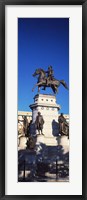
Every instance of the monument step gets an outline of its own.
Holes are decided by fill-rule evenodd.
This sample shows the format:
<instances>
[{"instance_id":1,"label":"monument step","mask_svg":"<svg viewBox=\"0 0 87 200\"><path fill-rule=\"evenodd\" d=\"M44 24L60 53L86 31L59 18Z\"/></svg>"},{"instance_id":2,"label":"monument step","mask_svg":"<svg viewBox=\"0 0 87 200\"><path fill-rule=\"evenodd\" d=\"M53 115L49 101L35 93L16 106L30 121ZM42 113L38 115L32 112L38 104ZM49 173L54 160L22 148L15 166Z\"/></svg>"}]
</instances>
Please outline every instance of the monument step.
<instances>
[{"instance_id":1,"label":"monument step","mask_svg":"<svg viewBox=\"0 0 87 200\"><path fill-rule=\"evenodd\" d=\"M69 140L67 136L63 136L59 137L61 136L53 137L55 136L47 137L44 135L37 135L37 138L36 145L42 143L46 145L47 146L56 146L60 145L64 147L68 146L66 147L69 148Z\"/></svg>"}]
</instances>

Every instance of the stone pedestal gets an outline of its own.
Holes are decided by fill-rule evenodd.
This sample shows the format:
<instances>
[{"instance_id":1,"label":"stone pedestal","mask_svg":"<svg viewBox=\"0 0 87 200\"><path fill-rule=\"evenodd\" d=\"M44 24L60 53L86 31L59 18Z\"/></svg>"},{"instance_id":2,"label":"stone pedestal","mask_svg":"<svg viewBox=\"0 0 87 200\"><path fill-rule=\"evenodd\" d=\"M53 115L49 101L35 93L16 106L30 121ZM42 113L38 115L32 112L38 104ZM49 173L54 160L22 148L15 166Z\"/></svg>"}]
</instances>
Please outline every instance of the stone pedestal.
<instances>
[{"instance_id":1,"label":"stone pedestal","mask_svg":"<svg viewBox=\"0 0 87 200\"><path fill-rule=\"evenodd\" d=\"M65 154L65 153L69 152L69 140L67 136L59 136L58 139L58 145L62 146L64 151L63 153Z\"/></svg>"},{"instance_id":2,"label":"stone pedestal","mask_svg":"<svg viewBox=\"0 0 87 200\"><path fill-rule=\"evenodd\" d=\"M24 136L21 136L18 140L18 147L19 151L21 149L26 149L27 145L27 140L29 139Z\"/></svg>"},{"instance_id":3,"label":"stone pedestal","mask_svg":"<svg viewBox=\"0 0 87 200\"><path fill-rule=\"evenodd\" d=\"M58 112L60 108L60 107L56 102L56 97L53 95L37 94L34 98L34 104L30 105L30 107L32 110L32 134L36 134L36 131L34 125L36 118L36 117L38 114L39 111L43 117L45 124L44 122L43 131L44 134L43 139L43 143L47 145L58 145L57 139L58 135ZM37 139L38 141L38 138Z\"/></svg>"}]
</instances>

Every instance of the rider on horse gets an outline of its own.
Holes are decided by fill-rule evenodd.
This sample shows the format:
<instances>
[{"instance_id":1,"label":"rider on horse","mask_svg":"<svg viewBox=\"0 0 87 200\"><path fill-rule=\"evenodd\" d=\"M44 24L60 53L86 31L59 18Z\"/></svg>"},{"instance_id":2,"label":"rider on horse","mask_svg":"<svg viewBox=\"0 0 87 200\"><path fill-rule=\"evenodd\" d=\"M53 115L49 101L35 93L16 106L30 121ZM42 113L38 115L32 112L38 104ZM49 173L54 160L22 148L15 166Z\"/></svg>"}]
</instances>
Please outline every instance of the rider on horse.
<instances>
[{"instance_id":1,"label":"rider on horse","mask_svg":"<svg viewBox=\"0 0 87 200\"><path fill-rule=\"evenodd\" d=\"M32 90L33 92L34 90L34 89L37 85L38 87L38 92L39 92L41 87L45 87L43 89L44 91L46 87L51 87L52 91L53 89L54 94L57 94L58 90L58 88L60 85L61 83L67 90L68 88L66 82L63 80L56 80L53 75L54 71L53 72L52 66L49 66L47 71L45 71L41 68L36 69L34 74L33 75L34 77L38 75L39 75L38 78L37 84L35 84ZM47 77L46 75L47 72Z\"/></svg>"},{"instance_id":2,"label":"rider on horse","mask_svg":"<svg viewBox=\"0 0 87 200\"><path fill-rule=\"evenodd\" d=\"M48 74L47 77L47 84L48 86L48 82L52 80L53 80L54 76L53 77L54 72L51 65L50 67L49 65L48 69L49 70L45 72Z\"/></svg>"},{"instance_id":3,"label":"rider on horse","mask_svg":"<svg viewBox=\"0 0 87 200\"><path fill-rule=\"evenodd\" d=\"M46 82L46 84L43 89L44 91L47 85L48 87L49 82L54 80L54 75L53 77L54 72L52 67L51 64L48 68L48 69L49 70L44 72L47 73L47 76L45 76Z\"/></svg>"}]
</instances>

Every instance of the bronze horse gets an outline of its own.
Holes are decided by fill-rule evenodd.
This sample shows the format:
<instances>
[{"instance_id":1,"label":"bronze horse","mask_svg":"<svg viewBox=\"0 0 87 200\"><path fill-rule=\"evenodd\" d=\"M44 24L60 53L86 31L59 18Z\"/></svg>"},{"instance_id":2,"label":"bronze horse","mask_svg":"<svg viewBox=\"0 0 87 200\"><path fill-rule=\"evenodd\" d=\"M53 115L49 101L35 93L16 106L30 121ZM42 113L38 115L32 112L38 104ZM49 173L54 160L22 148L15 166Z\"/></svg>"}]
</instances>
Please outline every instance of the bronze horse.
<instances>
[{"instance_id":1,"label":"bronze horse","mask_svg":"<svg viewBox=\"0 0 87 200\"><path fill-rule=\"evenodd\" d=\"M58 88L60 85L61 83L67 90L68 88L66 82L64 80L60 80L60 81L53 78L53 79L48 81L48 85L47 83L47 79L46 74L44 70L40 68L36 69L33 75L34 77L38 75L39 75L38 78L37 84L35 84L32 90L33 92L37 85L38 87L38 92L40 92L40 88L44 86L43 90L44 89L47 87L51 87L53 91L55 94L58 93Z\"/></svg>"}]
</instances>

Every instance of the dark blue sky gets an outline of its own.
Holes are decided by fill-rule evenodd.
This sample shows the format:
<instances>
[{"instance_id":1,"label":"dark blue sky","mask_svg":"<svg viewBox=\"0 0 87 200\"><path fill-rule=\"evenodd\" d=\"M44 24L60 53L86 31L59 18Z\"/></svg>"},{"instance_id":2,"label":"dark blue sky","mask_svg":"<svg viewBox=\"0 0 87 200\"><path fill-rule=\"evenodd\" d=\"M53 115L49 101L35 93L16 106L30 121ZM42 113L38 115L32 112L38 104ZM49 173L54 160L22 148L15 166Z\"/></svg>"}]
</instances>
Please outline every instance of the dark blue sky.
<instances>
[{"instance_id":1,"label":"dark blue sky","mask_svg":"<svg viewBox=\"0 0 87 200\"><path fill-rule=\"evenodd\" d=\"M33 98L37 93L37 87L32 93L32 89L37 80L36 78L32 76L36 68L42 68L47 71L48 66L52 64L54 71L54 75L56 79L60 80L64 79L68 85L69 87L69 19L67 18L19 18L18 21L18 110L21 111L30 111L29 105L33 103ZM61 109L60 112L67 113L65 114L69 113L69 91L67 90L61 85L59 88L59 92L56 97L57 97L57 103L61 105ZM44 94L53 94L51 88L47 88L44 92L42 89L40 93Z\"/></svg>"}]
</instances>

